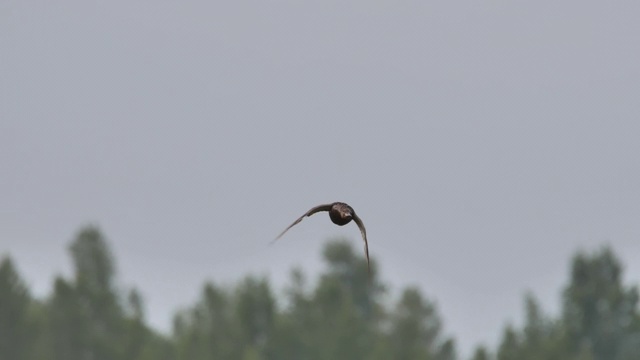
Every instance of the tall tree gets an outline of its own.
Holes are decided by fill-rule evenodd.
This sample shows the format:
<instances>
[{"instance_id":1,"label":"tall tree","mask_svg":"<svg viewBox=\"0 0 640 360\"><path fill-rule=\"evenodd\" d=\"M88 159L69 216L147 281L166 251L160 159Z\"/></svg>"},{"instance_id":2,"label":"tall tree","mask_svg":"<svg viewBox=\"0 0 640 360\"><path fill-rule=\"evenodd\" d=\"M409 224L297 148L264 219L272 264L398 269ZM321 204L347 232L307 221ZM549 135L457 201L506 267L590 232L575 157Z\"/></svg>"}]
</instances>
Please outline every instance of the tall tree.
<instances>
[{"instance_id":1,"label":"tall tree","mask_svg":"<svg viewBox=\"0 0 640 360\"><path fill-rule=\"evenodd\" d=\"M523 360L551 360L570 357L566 347L564 331L562 322L554 321L546 317L536 299L531 293L527 293L524 298L525 323L521 331L511 328L512 333L506 332L503 344L503 351L498 354L500 356L510 355L507 357Z\"/></svg>"},{"instance_id":2,"label":"tall tree","mask_svg":"<svg viewBox=\"0 0 640 360\"><path fill-rule=\"evenodd\" d=\"M285 291L287 305L285 309L276 316L275 327L275 332L272 338L273 354L274 358L281 360L298 360L302 359L306 360L314 358L314 352L313 348L315 328L317 327L317 319L314 315L311 297L306 288L306 280L303 272L299 269L294 269L291 273L291 283Z\"/></svg>"},{"instance_id":3,"label":"tall tree","mask_svg":"<svg viewBox=\"0 0 640 360\"><path fill-rule=\"evenodd\" d=\"M53 295L49 303L48 309L49 327L47 333L50 334L51 352L52 359L57 360L84 360L90 352L90 346L89 329L88 324L82 310L82 304L73 286L59 276L54 283Z\"/></svg>"},{"instance_id":4,"label":"tall tree","mask_svg":"<svg viewBox=\"0 0 640 360\"><path fill-rule=\"evenodd\" d=\"M562 357L567 357L566 346L564 336L563 326L561 322L552 320L544 314L538 302L532 293L527 293L524 298L525 318L525 323L522 331L520 335L522 350L521 348L520 359L525 360L553 360Z\"/></svg>"},{"instance_id":5,"label":"tall tree","mask_svg":"<svg viewBox=\"0 0 640 360\"><path fill-rule=\"evenodd\" d=\"M603 249L591 255L580 253L575 256L572 263L570 283L564 291L563 317L568 334L568 340L571 346L575 351L590 350L596 360L617 359L619 351L625 345L625 341L632 334L634 321L638 316L638 292L636 287L625 287L622 283L622 266L612 251L608 247Z\"/></svg>"},{"instance_id":6,"label":"tall tree","mask_svg":"<svg viewBox=\"0 0 640 360\"><path fill-rule=\"evenodd\" d=\"M0 263L0 359L11 359L20 360L29 358L29 351L35 340L34 330L30 323L29 316L29 308L31 304L31 298L23 281L19 276L10 258L6 257Z\"/></svg>"},{"instance_id":7,"label":"tall tree","mask_svg":"<svg viewBox=\"0 0 640 360\"><path fill-rule=\"evenodd\" d=\"M525 297L525 323L521 331L511 326L506 328L497 353L498 360L551 360L560 359L583 360L640 360L640 337L637 326L638 322L638 293L636 288L623 286L621 279L622 267L610 249L605 248L593 254L578 253L573 259L571 266L570 281L563 293L563 308L562 315L558 320L545 317L533 295L529 294Z\"/></svg>"},{"instance_id":8,"label":"tall tree","mask_svg":"<svg viewBox=\"0 0 640 360\"><path fill-rule=\"evenodd\" d=\"M276 311L276 303L268 281L265 279L258 279L254 277L247 277L241 282L236 291L236 314L238 321L241 339L248 352L245 356L249 356L250 358L263 359L268 357L269 343L273 334Z\"/></svg>"},{"instance_id":9,"label":"tall tree","mask_svg":"<svg viewBox=\"0 0 640 360\"><path fill-rule=\"evenodd\" d=\"M357 311L362 315L372 320L375 318L378 309L380 297L384 292L384 287L380 284L377 274L377 264L374 258L371 262L371 275L369 274L365 257L356 255L350 242L342 240L337 240L328 243L324 249L323 254L325 262L328 264L329 268L327 273L321 281L335 279L346 290L353 301Z\"/></svg>"},{"instance_id":10,"label":"tall tree","mask_svg":"<svg viewBox=\"0 0 640 360\"><path fill-rule=\"evenodd\" d=\"M433 359L448 360L455 357L455 347L452 339L445 339L442 334L442 325L434 304L423 297L419 290L415 288L407 288L403 293L392 316L391 344L394 359L403 360L429 360Z\"/></svg>"},{"instance_id":11,"label":"tall tree","mask_svg":"<svg viewBox=\"0 0 640 360\"><path fill-rule=\"evenodd\" d=\"M138 290L133 289L128 293L127 304L127 314L125 322L125 333L126 335L124 339L125 343L123 347L123 354L122 358L125 360L137 360L142 358L144 353L148 348L152 340L152 334L145 324L145 316L143 306L143 300Z\"/></svg>"},{"instance_id":12,"label":"tall tree","mask_svg":"<svg viewBox=\"0 0 640 360\"><path fill-rule=\"evenodd\" d=\"M520 355L521 351L521 346L517 332L515 328L511 325L507 325L503 332L502 339L497 352L497 360L519 360Z\"/></svg>"},{"instance_id":13,"label":"tall tree","mask_svg":"<svg viewBox=\"0 0 640 360\"><path fill-rule=\"evenodd\" d=\"M218 287L211 283L206 283L203 289L201 299L194 308L180 312L174 319L174 340L176 344L177 358L183 360L240 358L241 348L239 343L237 326L234 322L232 297L223 289Z\"/></svg>"},{"instance_id":14,"label":"tall tree","mask_svg":"<svg viewBox=\"0 0 640 360\"><path fill-rule=\"evenodd\" d=\"M370 345L369 330L366 325L367 323L348 290L334 277L325 277L315 291L313 299L313 311L316 318L316 324L313 335L314 339L313 346L317 355L316 359L326 360L331 359L366 359Z\"/></svg>"},{"instance_id":15,"label":"tall tree","mask_svg":"<svg viewBox=\"0 0 640 360\"><path fill-rule=\"evenodd\" d=\"M477 347L471 359L474 360L490 360L491 358L488 351L484 346Z\"/></svg>"},{"instance_id":16,"label":"tall tree","mask_svg":"<svg viewBox=\"0 0 640 360\"><path fill-rule=\"evenodd\" d=\"M123 333L122 313L118 303L113 281L114 275L114 267L111 255L104 238L96 227L87 227L80 230L69 248L74 265L74 280L69 282L61 278L56 279L54 286L54 293L49 306L53 355L58 360L82 360L86 359L105 360L116 360L123 345L119 340Z\"/></svg>"},{"instance_id":17,"label":"tall tree","mask_svg":"<svg viewBox=\"0 0 640 360\"><path fill-rule=\"evenodd\" d=\"M66 280L60 277L55 280L53 294L46 306L48 325L44 343L50 348L47 357L59 360L130 360L167 359L171 352L171 347L166 340L148 328L145 323L142 296L135 290L129 291L127 299L122 299L116 285L115 276L116 270L114 260L105 238L96 227L90 226L81 229L68 248L73 261L74 271L72 280Z\"/></svg>"},{"instance_id":18,"label":"tall tree","mask_svg":"<svg viewBox=\"0 0 640 360\"><path fill-rule=\"evenodd\" d=\"M311 297L311 309L314 319L312 345L315 350L313 359L372 359L374 349L377 342L378 324L381 314L380 298L384 290L377 278L377 268L374 260L371 264L371 278L368 273L365 256L356 256L350 243L345 241L331 241L325 248L323 253L325 261L328 265L328 270L320 276L320 281Z\"/></svg>"}]
</instances>

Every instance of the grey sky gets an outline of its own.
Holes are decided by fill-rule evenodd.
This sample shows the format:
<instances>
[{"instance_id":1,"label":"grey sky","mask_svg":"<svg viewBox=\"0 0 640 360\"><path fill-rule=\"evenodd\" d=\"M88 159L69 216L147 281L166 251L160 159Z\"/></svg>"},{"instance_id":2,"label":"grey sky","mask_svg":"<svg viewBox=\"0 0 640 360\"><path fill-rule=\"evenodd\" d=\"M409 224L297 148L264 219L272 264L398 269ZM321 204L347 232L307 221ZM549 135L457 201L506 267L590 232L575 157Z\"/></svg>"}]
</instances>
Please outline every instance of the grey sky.
<instances>
[{"instance_id":1,"label":"grey sky","mask_svg":"<svg viewBox=\"0 0 640 360\"><path fill-rule=\"evenodd\" d=\"M558 1L395 1L56 1L4 0L0 5L0 253L11 253L37 295L48 293L53 274L70 272L66 246L82 224L97 223L112 242L122 283L142 288L151 324L167 330L174 309L192 304L206 278L226 284L249 272L269 275L281 287L295 264L314 274L322 268L319 251L328 237L347 236L361 249L357 226L334 227L325 215L307 219L271 248L266 244L297 216L319 202L349 201L367 225L371 255L381 262L383 278L396 290L413 283L438 302L448 332L456 336L465 353L478 342L495 342L504 321L520 319L523 291L533 289L548 311L558 311L560 286L566 282L568 259L575 250L610 242L627 266L627 280L637 282L640 276L640 2Z\"/></svg>"}]
</instances>

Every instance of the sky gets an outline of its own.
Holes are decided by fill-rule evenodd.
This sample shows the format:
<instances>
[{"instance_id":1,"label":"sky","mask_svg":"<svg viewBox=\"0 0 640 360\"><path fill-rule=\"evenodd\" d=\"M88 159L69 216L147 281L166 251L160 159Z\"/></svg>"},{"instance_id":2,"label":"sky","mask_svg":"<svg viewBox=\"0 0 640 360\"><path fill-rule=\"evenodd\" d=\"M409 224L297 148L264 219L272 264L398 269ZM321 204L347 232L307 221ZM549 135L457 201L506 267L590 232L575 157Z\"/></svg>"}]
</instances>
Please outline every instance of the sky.
<instances>
[{"instance_id":1,"label":"sky","mask_svg":"<svg viewBox=\"0 0 640 360\"><path fill-rule=\"evenodd\" d=\"M371 256L377 260L392 297L407 286L417 286L438 306L447 334L455 336L464 354L480 343L495 345L506 322L521 322L524 292L533 291L549 314L557 314L571 256L578 250L593 251L609 243L625 265L625 282L637 284L640 277L640 30L640 2L561 1L331 1L242 0L229 2L192 0L62 1L6 0L0 3L0 254L11 254L35 295L48 295L54 275L72 273L68 245L81 226L98 225L112 246L122 287L137 286L145 297L148 321L157 328L169 332L173 312L195 303L205 280L227 285L248 274L267 275L279 291L287 282L292 267L301 267L310 277L326 268L319 253L328 239L346 236L359 251L362 243L356 226L335 227L324 214L306 219L272 247L266 244L313 205L341 200L351 204L367 226Z\"/></svg>"}]
</instances>

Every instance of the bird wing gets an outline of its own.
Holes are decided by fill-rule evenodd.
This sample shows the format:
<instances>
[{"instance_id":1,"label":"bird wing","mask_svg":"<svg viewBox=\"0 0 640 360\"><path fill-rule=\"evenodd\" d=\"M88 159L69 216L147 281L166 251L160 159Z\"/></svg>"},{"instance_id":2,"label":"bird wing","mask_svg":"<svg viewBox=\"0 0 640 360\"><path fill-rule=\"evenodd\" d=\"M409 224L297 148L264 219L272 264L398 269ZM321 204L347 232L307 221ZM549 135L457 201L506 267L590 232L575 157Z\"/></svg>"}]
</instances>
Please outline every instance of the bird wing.
<instances>
[{"instance_id":1,"label":"bird wing","mask_svg":"<svg viewBox=\"0 0 640 360\"><path fill-rule=\"evenodd\" d=\"M369 256L368 245L365 226L364 225L362 221L354 212L353 215L353 219L355 223L356 223L360 230L365 244L365 251L367 262L369 274L370 274L370 269Z\"/></svg>"},{"instance_id":2,"label":"bird wing","mask_svg":"<svg viewBox=\"0 0 640 360\"><path fill-rule=\"evenodd\" d=\"M332 204L323 204L312 208L286 228L283 232L274 239L271 243L273 243L284 235L289 229L297 224L303 220L303 218L310 216L318 212L323 211L329 211L331 208Z\"/></svg>"}]
</instances>

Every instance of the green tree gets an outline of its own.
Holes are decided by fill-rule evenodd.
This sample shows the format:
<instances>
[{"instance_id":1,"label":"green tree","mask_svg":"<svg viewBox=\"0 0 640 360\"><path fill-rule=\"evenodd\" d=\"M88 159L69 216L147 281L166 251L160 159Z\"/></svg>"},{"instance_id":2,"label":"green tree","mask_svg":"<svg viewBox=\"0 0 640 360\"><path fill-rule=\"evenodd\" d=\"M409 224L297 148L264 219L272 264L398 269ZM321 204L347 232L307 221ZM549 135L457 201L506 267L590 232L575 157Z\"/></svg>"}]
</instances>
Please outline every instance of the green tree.
<instances>
[{"instance_id":1,"label":"green tree","mask_svg":"<svg viewBox=\"0 0 640 360\"><path fill-rule=\"evenodd\" d=\"M127 299L122 299L116 285L115 276L115 263L107 242L102 234L97 228L90 226L80 230L69 247L74 268L73 279L68 281L60 277L56 278L53 288L53 293L45 307L48 327L44 333L39 352L41 357L63 360L132 360L169 359L172 346L162 337L154 332L145 324L143 300L136 289L129 291ZM49 352L41 349L48 348Z\"/></svg>"},{"instance_id":2,"label":"green tree","mask_svg":"<svg viewBox=\"0 0 640 360\"><path fill-rule=\"evenodd\" d=\"M273 332L276 313L276 304L269 283L266 279L258 279L254 277L246 277L236 289L235 307L241 341L245 348L245 353L244 357L250 359L263 359L268 357L269 343L271 339Z\"/></svg>"},{"instance_id":3,"label":"green tree","mask_svg":"<svg viewBox=\"0 0 640 360\"><path fill-rule=\"evenodd\" d=\"M490 360L491 358L488 351L487 350L484 346L477 347L471 359L474 360Z\"/></svg>"},{"instance_id":4,"label":"green tree","mask_svg":"<svg viewBox=\"0 0 640 360\"><path fill-rule=\"evenodd\" d=\"M505 329L502 340L497 352L497 360L551 360L560 359L583 360L640 360L640 340L638 325L638 293L636 287L626 287L621 283L622 267L610 249L605 248L591 255L580 253L574 256L571 267L570 280L563 293L563 307L562 316L558 319L548 319L542 312L533 295L529 294L525 297L525 324L521 330L509 326Z\"/></svg>"},{"instance_id":5,"label":"green tree","mask_svg":"<svg viewBox=\"0 0 640 360\"><path fill-rule=\"evenodd\" d=\"M28 359L30 354L29 351L33 345L35 340L34 329L30 321L29 314L31 303L31 298L23 281L19 276L10 258L6 257L0 263L0 359L13 359L17 360Z\"/></svg>"},{"instance_id":6,"label":"green tree","mask_svg":"<svg viewBox=\"0 0 640 360\"><path fill-rule=\"evenodd\" d=\"M361 315L371 320L375 320L379 306L379 301L380 297L385 291L383 286L379 282L377 274L377 262L373 258L371 262L371 274L369 274L365 257L361 255L356 255L350 242L343 240L336 240L328 243L325 247L323 253L324 259L329 267L327 273L322 276L320 287L323 281L335 281L347 291L353 302L357 312Z\"/></svg>"},{"instance_id":7,"label":"green tree","mask_svg":"<svg viewBox=\"0 0 640 360\"><path fill-rule=\"evenodd\" d=\"M148 360L173 359L173 352L171 348L171 344L166 339L159 335L154 333L145 323L144 305L142 297L136 289L132 289L129 293L127 301L127 315L125 321L125 329L124 350L122 359L127 360Z\"/></svg>"},{"instance_id":8,"label":"green tree","mask_svg":"<svg viewBox=\"0 0 640 360\"><path fill-rule=\"evenodd\" d=\"M570 283L564 291L563 318L567 330L569 345L574 351L583 353L587 349L592 352L594 359L599 360L617 359L619 350L625 345L625 341L633 332L633 325L638 316L638 292L636 287L625 287L622 283L622 267L618 260L609 248L604 248L592 255L580 253L575 256L572 262Z\"/></svg>"},{"instance_id":9,"label":"green tree","mask_svg":"<svg viewBox=\"0 0 640 360\"><path fill-rule=\"evenodd\" d=\"M92 360L112 360L121 358L124 348L126 332L123 309L120 302L115 284L115 266L112 255L105 238L96 227L91 226L81 229L70 247L75 269L75 291L82 313L89 338L89 346L84 350Z\"/></svg>"},{"instance_id":10,"label":"green tree","mask_svg":"<svg viewBox=\"0 0 640 360\"><path fill-rule=\"evenodd\" d=\"M369 345L367 322L363 320L362 316L349 293L337 278L325 277L314 293L313 305L316 319L314 338L314 352L318 355L317 359L366 359Z\"/></svg>"},{"instance_id":11,"label":"green tree","mask_svg":"<svg viewBox=\"0 0 640 360\"><path fill-rule=\"evenodd\" d=\"M54 283L54 291L48 307L49 328L47 333L49 334L52 349L51 356L54 360L81 360L85 359L90 347L90 341L87 322L81 309L81 302L73 286L63 279L58 277Z\"/></svg>"},{"instance_id":12,"label":"green tree","mask_svg":"<svg viewBox=\"0 0 640 360\"><path fill-rule=\"evenodd\" d=\"M147 330L144 324L144 318L143 301L139 292L135 288L129 292L128 299L128 304L129 316L126 321L126 331L128 335L126 339L126 343L123 358L127 360L134 360L138 359L143 349L147 334Z\"/></svg>"},{"instance_id":13,"label":"green tree","mask_svg":"<svg viewBox=\"0 0 640 360\"><path fill-rule=\"evenodd\" d=\"M512 325L508 325L505 329L503 333L502 339L497 352L497 360L519 360L521 345L516 331Z\"/></svg>"},{"instance_id":14,"label":"green tree","mask_svg":"<svg viewBox=\"0 0 640 360\"><path fill-rule=\"evenodd\" d=\"M206 283L203 289L202 298L194 308L180 312L174 319L174 340L176 344L177 358L186 360L205 359L225 359L240 358L241 348L239 342L237 325L234 321L233 306L233 299L227 292L211 283Z\"/></svg>"},{"instance_id":15,"label":"green tree","mask_svg":"<svg viewBox=\"0 0 640 360\"><path fill-rule=\"evenodd\" d=\"M186 360L205 359L263 359L274 358L273 354L276 350L271 343L274 336L277 312L275 300L269 284L266 280L253 277L247 277L235 288L233 294L209 283L204 286L201 300L192 308L181 312L174 318L174 336L177 352L177 358Z\"/></svg>"},{"instance_id":16,"label":"green tree","mask_svg":"<svg viewBox=\"0 0 640 360\"><path fill-rule=\"evenodd\" d=\"M510 325L505 328L501 342L497 351L497 360L511 360L513 359L524 360L583 359L588 353L589 349L582 349L578 352L567 345L567 338L564 325L561 321L549 319L543 314L541 309L533 295L529 293L524 297L525 319L525 323L521 330Z\"/></svg>"},{"instance_id":17,"label":"green tree","mask_svg":"<svg viewBox=\"0 0 640 360\"><path fill-rule=\"evenodd\" d=\"M521 341L519 355L521 360L553 360L567 355L565 345L562 324L557 321L553 321L545 316L533 294L527 293L524 300L525 314L525 322L524 327L519 337Z\"/></svg>"},{"instance_id":18,"label":"green tree","mask_svg":"<svg viewBox=\"0 0 640 360\"><path fill-rule=\"evenodd\" d=\"M291 273L291 283L285 291L287 305L283 311L276 315L275 328L272 339L273 357L280 360L305 360L314 358L314 334L318 325L318 318L314 316L314 311L311 296L306 289L306 280L302 271L298 269L294 269Z\"/></svg>"},{"instance_id":19,"label":"green tree","mask_svg":"<svg viewBox=\"0 0 640 360\"><path fill-rule=\"evenodd\" d=\"M365 256L356 256L350 243L345 241L334 241L327 244L323 253L325 261L328 265L328 270L320 276L320 281L311 297L311 313L313 317L313 324L310 328L312 335L313 359L369 359L373 357L373 352L377 343L378 325L382 313L380 303L380 298L384 290L377 279L377 267L374 260L371 264L371 277L368 275Z\"/></svg>"},{"instance_id":20,"label":"green tree","mask_svg":"<svg viewBox=\"0 0 640 360\"><path fill-rule=\"evenodd\" d=\"M423 297L417 288L409 288L404 291L398 304L392 316L391 345L394 359L403 360L436 360L447 360L455 357L455 347L452 339L444 339L442 333L442 324L434 304Z\"/></svg>"}]
</instances>

